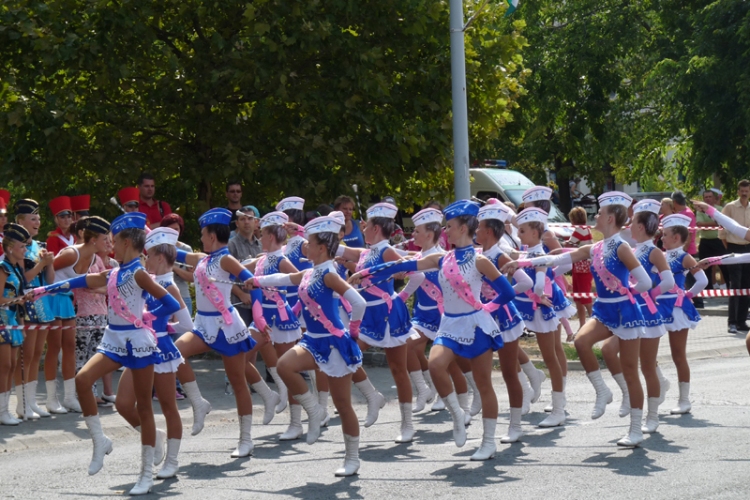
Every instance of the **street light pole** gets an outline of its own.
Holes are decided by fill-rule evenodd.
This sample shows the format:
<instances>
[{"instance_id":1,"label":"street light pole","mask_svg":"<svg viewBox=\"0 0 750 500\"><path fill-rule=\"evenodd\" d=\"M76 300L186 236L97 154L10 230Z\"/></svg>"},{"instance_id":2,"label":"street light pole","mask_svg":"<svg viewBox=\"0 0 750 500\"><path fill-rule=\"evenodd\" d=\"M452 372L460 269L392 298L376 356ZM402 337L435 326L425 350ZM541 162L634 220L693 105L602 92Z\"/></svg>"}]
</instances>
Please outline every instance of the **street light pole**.
<instances>
[{"instance_id":1,"label":"street light pole","mask_svg":"<svg viewBox=\"0 0 750 500\"><path fill-rule=\"evenodd\" d=\"M452 96L454 163L454 190L456 200L470 199L469 156L468 117L466 83L463 10L462 0L449 0L450 12L450 29Z\"/></svg>"}]
</instances>

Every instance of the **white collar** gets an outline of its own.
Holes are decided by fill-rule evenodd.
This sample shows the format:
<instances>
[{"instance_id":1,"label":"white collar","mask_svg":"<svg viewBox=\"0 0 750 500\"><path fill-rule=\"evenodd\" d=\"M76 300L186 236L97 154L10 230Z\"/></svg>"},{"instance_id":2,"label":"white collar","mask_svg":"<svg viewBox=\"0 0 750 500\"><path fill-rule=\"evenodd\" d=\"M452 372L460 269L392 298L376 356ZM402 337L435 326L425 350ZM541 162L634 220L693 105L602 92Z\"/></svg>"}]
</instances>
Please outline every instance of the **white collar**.
<instances>
[{"instance_id":1,"label":"white collar","mask_svg":"<svg viewBox=\"0 0 750 500\"><path fill-rule=\"evenodd\" d=\"M389 240L386 239L370 246L370 250L379 250L381 249L389 246Z\"/></svg>"}]
</instances>

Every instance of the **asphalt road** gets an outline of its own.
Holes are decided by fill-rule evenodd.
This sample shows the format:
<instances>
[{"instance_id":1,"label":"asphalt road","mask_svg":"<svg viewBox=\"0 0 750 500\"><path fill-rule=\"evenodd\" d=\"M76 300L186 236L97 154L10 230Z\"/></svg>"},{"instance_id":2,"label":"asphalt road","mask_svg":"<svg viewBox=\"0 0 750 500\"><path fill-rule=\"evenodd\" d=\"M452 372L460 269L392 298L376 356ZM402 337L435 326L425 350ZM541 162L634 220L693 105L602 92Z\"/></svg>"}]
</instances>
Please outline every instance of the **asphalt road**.
<instances>
[{"instance_id":1,"label":"asphalt road","mask_svg":"<svg viewBox=\"0 0 750 500\"><path fill-rule=\"evenodd\" d=\"M619 398L614 381L605 372L605 380L617 396L604 417L594 422L589 419L594 392L582 371L568 374L568 425L550 430L534 427L544 416L542 409L549 400L549 381L541 399L524 419L525 436L515 445L499 445L496 459L477 464L467 460L479 444L482 426L475 416L466 446L459 450L453 443L448 412L425 413L415 417L417 436L413 444L395 444L399 415L392 381L386 368L369 369L370 376L389 401L375 426L362 431L360 475L352 478L335 478L333 472L343 461L343 437L336 417L316 445L308 446L305 442L279 443L276 438L286 427L287 414L277 415L271 425L254 425L255 452L253 458L234 460L229 457L239 434L232 396L224 395L219 362L197 362L204 394L215 407L199 437L188 436L192 419L188 403L181 403L186 431L180 456L181 469L176 479L156 482L153 496L177 496L216 500L226 498L442 498L511 497L528 499L569 498L676 498L685 499L748 498L747 473L750 460L750 394L747 390L750 359L742 356L693 361L693 414L682 416L667 415L677 398L674 366L662 366L673 385L661 412L661 428L635 450L618 449L614 442L625 434L628 419L618 419ZM100 474L88 476L86 470L91 456L91 443L81 417L67 416L24 424L19 428L0 427L0 498L107 498L124 496L134 483L139 469L139 436L110 410L103 410L104 430L116 443ZM496 384L501 410L497 435L504 434L507 423L507 395L498 372ZM364 401L355 389L357 413L364 418ZM255 422L260 422L262 409L256 406Z\"/></svg>"}]
</instances>

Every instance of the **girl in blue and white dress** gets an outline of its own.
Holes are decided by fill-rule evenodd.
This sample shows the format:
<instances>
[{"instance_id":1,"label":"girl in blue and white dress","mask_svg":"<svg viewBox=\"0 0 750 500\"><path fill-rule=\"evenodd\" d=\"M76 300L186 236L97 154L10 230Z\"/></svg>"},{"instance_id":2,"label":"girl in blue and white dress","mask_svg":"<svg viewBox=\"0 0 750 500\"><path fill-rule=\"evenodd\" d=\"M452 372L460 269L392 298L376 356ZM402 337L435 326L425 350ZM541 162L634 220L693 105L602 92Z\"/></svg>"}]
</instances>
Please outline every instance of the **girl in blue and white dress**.
<instances>
[{"instance_id":1,"label":"girl in blue and white dress","mask_svg":"<svg viewBox=\"0 0 750 500\"><path fill-rule=\"evenodd\" d=\"M24 338L22 330L14 327L23 326L23 304L4 305L25 295L26 286L23 267L26 248L26 243L30 237L28 231L17 223L5 224L2 244L4 256L0 262L0 305L6 306L0 309L0 425L18 425L20 421L12 416L9 410L9 403L14 372L17 360L18 348L22 345ZM17 398L23 400L24 394L17 394Z\"/></svg>"},{"instance_id":2,"label":"girl in blue and white dress","mask_svg":"<svg viewBox=\"0 0 750 500\"><path fill-rule=\"evenodd\" d=\"M285 353L279 360L278 369L288 388L289 392L305 409L308 415L307 443L312 444L317 440L325 413L299 373L316 369L327 375L332 397L342 422L346 452L343 466L334 472L336 476L349 476L357 473L360 465L358 456L359 434L359 425L351 403L351 377L361 365L362 359L361 351L356 342L365 308L365 300L337 274L332 260L337 250L341 225L337 219L325 216L314 219L306 225L305 232L308 239L307 254L314 268L293 274L277 274L256 277L253 281L254 286L269 287L299 286L299 296L304 305L302 313L306 318L307 329L300 343ZM351 303L351 319L347 332L339 314L339 296Z\"/></svg>"},{"instance_id":3,"label":"girl in blue and white dress","mask_svg":"<svg viewBox=\"0 0 750 500\"><path fill-rule=\"evenodd\" d=\"M311 268L312 264L307 261L303 252L303 247L306 243L303 231L299 231L288 239L283 249L283 254L292 264L296 269L300 271ZM305 200L299 197L288 197L283 199L276 205L275 210L286 214L289 220L301 228L305 226L304 203ZM296 285L287 289L286 299L290 306L293 307L298 303L298 294ZM302 316L301 323L302 328L304 328L304 316Z\"/></svg>"},{"instance_id":4,"label":"girl in blue and white dress","mask_svg":"<svg viewBox=\"0 0 750 500\"><path fill-rule=\"evenodd\" d=\"M268 370L271 374L278 389L279 401L275 408L276 414L281 412L290 404L290 423L288 429L278 437L282 441L299 439L303 432L301 421L301 407L292 400L283 381L277 371L277 360L298 342L302 334L300 324L285 297L286 289L261 289L263 297L262 305L264 319L270 329L270 342L259 341L259 349ZM271 212L263 217L260 222L263 254L246 266L256 277L279 273L291 274L299 271L283 253L282 246L287 237L285 226L289 218L284 212ZM249 327L257 331L255 324Z\"/></svg>"},{"instance_id":5,"label":"girl in blue and white dress","mask_svg":"<svg viewBox=\"0 0 750 500\"><path fill-rule=\"evenodd\" d=\"M240 439L237 447L231 454L232 459L249 456L254 448L251 434L252 426L252 401L248 381L266 402L265 413L273 413L277 400L269 397L269 390L252 364L253 377L246 377L246 353L252 350L256 344L239 313L230 303L231 290L234 283L248 284L253 275L246 269L229 252L227 246L230 234L231 211L221 208L214 208L203 214L199 219L203 249L206 253L193 253L177 250L177 261L194 267L195 273L197 313L194 320L194 330L183 334L175 343L185 359L212 350L218 352L222 357L226 375L234 391L240 426ZM192 405L194 421L191 435L196 435L203 430L205 417L212 409L209 402L202 397L195 375L189 363L184 363L178 367L178 377ZM267 336L270 329L266 324L262 312L262 297L260 291L253 291L252 296L253 315L258 331ZM269 409L268 400L275 402Z\"/></svg>"},{"instance_id":6,"label":"girl in blue and white dress","mask_svg":"<svg viewBox=\"0 0 750 500\"><path fill-rule=\"evenodd\" d=\"M447 222L446 233L449 241L456 249L444 255L434 254L418 260L405 261L395 264L383 263L358 272L349 279L353 283L367 278L378 279L401 272L440 270L439 279L444 298L444 311L436 338L430 354L429 366L435 386L452 416L454 441L459 448L466 442L466 420L448 373L448 367L459 356L469 360L482 400L483 436L481 446L470 460L489 460L496 453L495 434L498 410L497 398L491 381L493 352L503 347L502 333L489 312L499 308L511 301L516 294L509 282L488 259L476 252L473 246L473 239L477 226L478 204L467 200L461 200L449 205L444 211ZM498 295L488 304L481 304L480 295L483 282L489 282Z\"/></svg>"},{"instance_id":7,"label":"girl in blue and white dress","mask_svg":"<svg viewBox=\"0 0 750 500\"><path fill-rule=\"evenodd\" d=\"M666 318L665 326L669 334L669 340L672 358L677 369L679 388L679 396L678 405L671 410L672 415L690 413L691 405L689 397L690 385L690 372L686 352L686 346L689 329L695 329L701 318L692 301L708 284L708 280L703 269L697 267L694 258L685 252L683 247L689 236L688 228L692 219L681 214L674 214L663 218L662 223L663 229L662 240L668 263L674 275L675 285L670 291L658 297L658 301L672 307L672 314ZM685 279L688 272L692 273L696 282L690 290L685 291Z\"/></svg>"},{"instance_id":8,"label":"girl in blue and white dress","mask_svg":"<svg viewBox=\"0 0 750 500\"><path fill-rule=\"evenodd\" d=\"M523 354L528 363L528 358L519 346L518 341L525 327L524 323L513 302L511 302L491 313L500 328L504 344L503 348L497 351L504 380L508 392L510 407L510 420L508 433L500 439L502 443L515 443L522 436L521 419L524 409L524 391L519 376L520 369L519 356ZM476 242L482 246L482 254L498 269L512 260L497 246L505 231L504 223L508 215L507 207L503 204L489 203L479 209L478 218L479 224L476 234ZM513 287L516 295L521 294L532 288L534 282L523 270L517 270L513 276L515 283ZM482 301L488 303L498 295L487 282L482 284ZM529 402L532 397L529 390Z\"/></svg>"},{"instance_id":9,"label":"girl in blue and white dress","mask_svg":"<svg viewBox=\"0 0 750 500\"><path fill-rule=\"evenodd\" d=\"M112 222L111 231L115 237L114 246L115 258L123 262L122 267L97 274L85 275L43 287L34 289L34 296L85 287L92 288L107 287L109 306L108 324L97 352L76 376L76 386L85 421L92 436L94 451L89 470L90 476L102 469L104 456L112 451L112 442L102 431L95 398L92 387L96 380L122 366L131 369L141 428L141 471L137 482L130 492L131 496L148 493L153 485L153 469L155 453L156 433L151 397L153 382L154 366L161 361L154 332L145 323L143 318L146 295L152 295L160 304L149 312L156 318L172 316L181 306L167 291L151 278L141 264L140 257L144 247L146 218L145 214L135 212L119 216Z\"/></svg>"},{"instance_id":10,"label":"girl in blue and white dress","mask_svg":"<svg viewBox=\"0 0 750 500\"><path fill-rule=\"evenodd\" d=\"M175 396L176 373L184 359L172 340L171 333L184 333L193 329L193 324L190 314L181 297L180 292L174 282L172 269L176 258L176 245L179 234L175 229L160 227L153 230L148 234L144 248L147 253L146 262L147 271L155 275L156 282L170 293L181 307L174 315L175 323L168 324L169 317L165 316L153 319L150 325L156 335L160 361L154 368L154 386L167 427L167 432L157 428L157 434L154 465L158 465L166 457L166 461L155 477L162 479L174 477L177 473L178 465L177 457L182 439L182 424ZM137 410L133 377L131 369L126 369L119 380L116 401L117 410L136 430L140 430L140 420ZM159 307L159 301L149 294L146 300L147 310L152 310Z\"/></svg>"},{"instance_id":11,"label":"girl in blue and white dress","mask_svg":"<svg viewBox=\"0 0 750 500\"><path fill-rule=\"evenodd\" d=\"M594 344L615 335L620 339L620 360L629 391L631 408L629 433L617 443L621 446L636 446L644 439L641 427L643 415L643 393L638 372L640 341L645 323L640 309L629 286L630 276L635 280L634 291L639 294L651 289L651 279L629 247L619 236L619 231L628 219L627 210L632 200L629 195L619 192L608 192L599 197L600 210L594 228L603 234L604 240L593 245L584 246L563 255L538 257L510 263L503 268L507 273L517 265L551 267L571 264L582 260L591 259L598 297L593 306L593 315L579 331L574 342L582 364L596 392L596 401L592 415L593 420L601 417L612 400L612 394L604 381L592 348Z\"/></svg>"},{"instance_id":12,"label":"girl in blue and white dress","mask_svg":"<svg viewBox=\"0 0 750 500\"><path fill-rule=\"evenodd\" d=\"M534 269L527 269L526 274L535 281L533 290L527 290L524 294L516 296L514 303L528 330L535 333L543 359L549 371L552 387L552 407L550 415L537 425L541 427L552 427L563 425L566 419L565 408L565 379L567 371L567 362L562 346L559 317L570 317L576 310L555 281L555 274L551 266L539 266ZM519 229L518 235L522 243L528 246L527 258L544 256L545 252L541 239L544 232L548 214L541 209L532 207L522 211L517 215L516 224Z\"/></svg>"},{"instance_id":13,"label":"girl in blue and white dress","mask_svg":"<svg viewBox=\"0 0 750 500\"><path fill-rule=\"evenodd\" d=\"M415 432L412 420L412 387L407 368L407 341L410 335L411 325L409 314L403 299L396 294L391 280L375 281L364 280L360 293L367 303L367 309L362 322L360 337L358 341L361 349L372 347L379 347L385 350L388 365L396 385L401 416L400 432L395 441L399 443L412 442ZM399 261L401 257L389 244L389 238L396 227L394 219L398 212L397 206L389 203L378 203L367 209L367 224L364 231L365 241L370 245L370 249L348 248L339 247L337 255L349 261L357 262L356 269L359 270L387 262ZM368 413L364 426L368 427L376 421L380 410L385 404L385 399L374 387L361 368L352 379L368 401Z\"/></svg>"},{"instance_id":14,"label":"girl in blue and white dress","mask_svg":"<svg viewBox=\"0 0 750 500\"><path fill-rule=\"evenodd\" d=\"M642 429L643 433L654 433L659 426L658 407L663 401L669 383L662 376L657 364L657 356L660 338L667 333L665 326L665 317L670 317L672 308L666 301L656 301L655 297L672 289L675 283L673 274L667 263L664 253L654 245L653 239L659 227L659 213L661 205L659 201L646 199L634 204L630 235L636 243L634 251L636 257L648 274L654 286L650 291L635 295L636 300L644 317L645 327L640 342L640 358L641 370L646 381L648 412ZM629 393L619 360L619 339L614 335L603 343L602 350L608 369L622 391L623 396L619 416L623 417L630 414Z\"/></svg>"}]
</instances>

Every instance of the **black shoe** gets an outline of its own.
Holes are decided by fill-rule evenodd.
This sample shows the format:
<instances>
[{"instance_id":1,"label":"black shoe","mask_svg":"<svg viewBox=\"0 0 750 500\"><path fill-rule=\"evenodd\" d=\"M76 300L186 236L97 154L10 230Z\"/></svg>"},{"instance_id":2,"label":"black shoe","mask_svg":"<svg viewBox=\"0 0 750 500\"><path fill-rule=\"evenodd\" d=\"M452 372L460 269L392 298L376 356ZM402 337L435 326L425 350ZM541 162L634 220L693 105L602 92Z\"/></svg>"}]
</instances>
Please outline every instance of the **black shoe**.
<instances>
[{"instance_id":1,"label":"black shoe","mask_svg":"<svg viewBox=\"0 0 750 500\"><path fill-rule=\"evenodd\" d=\"M729 325L728 326L728 333L736 334L738 331L736 325L731 324Z\"/></svg>"},{"instance_id":2,"label":"black shoe","mask_svg":"<svg viewBox=\"0 0 750 500\"><path fill-rule=\"evenodd\" d=\"M746 324L744 324L737 326L737 331L742 333L746 333L750 331L750 326L745 323Z\"/></svg>"}]
</instances>

